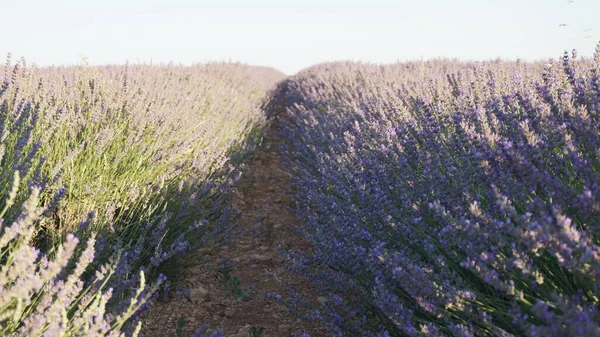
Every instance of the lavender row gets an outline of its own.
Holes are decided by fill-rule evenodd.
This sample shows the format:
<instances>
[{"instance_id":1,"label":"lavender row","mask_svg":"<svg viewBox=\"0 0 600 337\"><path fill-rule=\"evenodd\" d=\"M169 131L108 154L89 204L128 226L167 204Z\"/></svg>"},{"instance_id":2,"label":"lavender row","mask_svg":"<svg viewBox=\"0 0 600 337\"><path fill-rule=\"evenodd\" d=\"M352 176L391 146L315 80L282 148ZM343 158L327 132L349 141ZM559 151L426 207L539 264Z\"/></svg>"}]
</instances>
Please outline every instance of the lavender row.
<instances>
[{"instance_id":1,"label":"lavender row","mask_svg":"<svg viewBox=\"0 0 600 337\"><path fill-rule=\"evenodd\" d=\"M302 312L306 318L323 322L333 335L380 336L599 336L600 254L600 53L600 45L593 60L578 60L575 52L544 64L499 62L467 63L436 61L381 66L351 63L333 63L314 66L286 81L289 116L283 135L289 142L288 159L296 178L297 212L303 223L302 233L312 243L314 254L289 252L290 267L308 276L328 300L322 306Z\"/></svg>"},{"instance_id":2,"label":"lavender row","mask_svg":"<svg viewBox=\"0 0 600 337\"><path fill-rule=\"evenodd\" d=\"M5 203L1 225L2 283L6 285L0 309L0 327L3 335L28 336L73 336L136 335L139 331L136 320L160 284L165 285L166 276L175 274L185 265L177 257L195 247L224 244L235 232L231 225L235 212L231 207L231 186L237 180L244 156L259 142L265 118L262 108L267 101L270 88L282 75L274 70L233 64L214 64L189 67L174 66L131 66L46 68L28 67L23 59L12 65L10 55L1 77L0 96L0 185L0 200ZM88 242L87 246L77 245L78 240Z\"/></svg>"},{"instance_id":3,"label":"lavender row","mask_svg":"<svg viewBox=\"0 0 600 337\"><path fill-rule=\"evenodd\" d=\"M126 336L122 329L126 324L131 336L137 336L141 327L130 320L147 302L163 281L159 280L150 287L146 286L144 270L139 271L136 284L131 284L128 299L122 299L122 308L113 310L107 308L107 304L114 300L114 275L123 251L115 248L114 261L93 266L96 256L96 242L94 233L88 237L86 245L80 245L78 238L71 234L66 235L63 242L50 251L42 251L36 245L40 225L56 208L59 200L44 206L40 197L47 185L37 166L34 174L24 185L21 171L15 170L11 176L3 169L0 179L4 194L0 211L0 255L2 263L0 269L0 335L8 336ZM0 161L5 165L12 162L26 172L34 165L35 159L40 160L39 154L40 146L31 143L31 132L35 127L36 118L25 118L18 124L1 123ZM29 102L18 107L14 114L27 116L32 110ZM91 212L87 220L79 225L84 228L93 217ZM7 109L8 105L5 99L2 103L3 109ZM82 275L90 272L96 272L87 278Z\"/></svg>"}]
</instances>

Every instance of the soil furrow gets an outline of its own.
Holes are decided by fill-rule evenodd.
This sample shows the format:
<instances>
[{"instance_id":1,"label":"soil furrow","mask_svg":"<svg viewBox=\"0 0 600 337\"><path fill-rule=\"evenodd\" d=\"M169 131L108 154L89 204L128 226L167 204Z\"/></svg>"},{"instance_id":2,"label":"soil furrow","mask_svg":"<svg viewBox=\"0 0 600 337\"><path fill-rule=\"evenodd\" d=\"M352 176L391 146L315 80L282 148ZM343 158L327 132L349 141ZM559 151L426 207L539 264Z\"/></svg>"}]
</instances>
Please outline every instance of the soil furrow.
<instances>
[{"instance_id":1,"label":"soil furrow","mask_svg":"<svg viewBox=\"0 0 600 337\"><path fill-rule=\"evenodd\" d=\"M144 316L144 336L190 336L193 330L203 324L209 324L211 328L223 329L226 336L259 336L263 337L292 336L299 331L307 332L314 337L327 335L323 330L298 318L287 310L283 305L262 296L259 292L270 292L286 296L291 288L310 299L315 296L308 281L301 276L287 270L280 262L282 258L280 248L307 250L309 246L291 229L300 225L299 221L287 208L293 204L291 175L282 169L277 149L281 146L281 139L276 137L277 122L273 124L256 156L246 166L236 188L233 205L242 212L237 225L246 230L236 238L234 247L213 252L212 260L228 259L231 267L221 268L209 273L202 273L200 267L189 269L182 284L182 291L154 304ZM259 291L249 289L250 284Z\"/></svg>"}]
</instances>

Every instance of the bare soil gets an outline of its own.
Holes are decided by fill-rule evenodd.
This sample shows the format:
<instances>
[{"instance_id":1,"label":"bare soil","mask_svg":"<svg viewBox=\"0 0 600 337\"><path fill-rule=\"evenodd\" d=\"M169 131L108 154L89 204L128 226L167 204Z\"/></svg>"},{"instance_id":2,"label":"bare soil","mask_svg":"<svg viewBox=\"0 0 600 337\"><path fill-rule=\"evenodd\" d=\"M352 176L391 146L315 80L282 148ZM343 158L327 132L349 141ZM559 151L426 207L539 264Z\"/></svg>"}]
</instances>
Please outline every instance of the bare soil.
<instances>
[{"instance_id":1,"label":"bare soil","mask_svg":"<svg viewBox=\"0 0 600 337\"><path fill-rule=\"evenodd\" d=\"M213 260L228 259L232 265L230 272L224 273L216 268L214 272L206 273L201 270L207 266L189 269L182 284L183 291L171 295L169 299L156 302L143 317L143 336L190 336L193 330L203 324L209 324L211 328L223 329L226 336L249 337L257 336L264 337L294 336L297 331L304 331L313 337L328 336L325 330L302 320L291 313L281 304L267 298L258 292L249 290L247 286L252 285L262 292L272 292L286 296L291 288L317 304L319 299L305 278L287 270L282 264L281 248L309 250L308 244L291 229L299 227L299 220L286 208L293 205L291 175L282 169L277 149L282 142L274 134L275 124L265 139L264 146L246 166L236 189L233 205L241 211L240 227L247 230L238 236L234 247L213 252Z\"/></svg>"}]
</instances>

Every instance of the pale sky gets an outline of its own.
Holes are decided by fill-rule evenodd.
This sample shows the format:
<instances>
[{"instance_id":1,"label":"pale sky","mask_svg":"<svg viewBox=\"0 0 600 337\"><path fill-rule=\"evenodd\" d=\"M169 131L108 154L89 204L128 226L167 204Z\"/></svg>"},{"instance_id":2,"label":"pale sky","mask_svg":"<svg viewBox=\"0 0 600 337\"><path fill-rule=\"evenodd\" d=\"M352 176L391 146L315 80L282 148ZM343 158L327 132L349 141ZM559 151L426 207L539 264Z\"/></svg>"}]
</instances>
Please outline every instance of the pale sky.
<instances>
[{"instance_id":1,"label":"pale sky","mask_svg":"<svg viewBox=\"0 0 600 337\"><path fill-rule=\"evenodd\" d=\"M184 64L228 60L274 67L288 74L321 62L337 60L356 60L383 63L398 61L442 57L470 60L487 60L497 58L535 60L560 57L563 51L576 48L582 56L591 56L600 36L600 0L515 0L265 0L253 1L231 0L93 0L38 1L30 0L0 0L0 58L9 52L39 65L56 65L79 64L84 55L90 64L151 62L164 63L171 61Z\"/></svg>"}]
</instances>

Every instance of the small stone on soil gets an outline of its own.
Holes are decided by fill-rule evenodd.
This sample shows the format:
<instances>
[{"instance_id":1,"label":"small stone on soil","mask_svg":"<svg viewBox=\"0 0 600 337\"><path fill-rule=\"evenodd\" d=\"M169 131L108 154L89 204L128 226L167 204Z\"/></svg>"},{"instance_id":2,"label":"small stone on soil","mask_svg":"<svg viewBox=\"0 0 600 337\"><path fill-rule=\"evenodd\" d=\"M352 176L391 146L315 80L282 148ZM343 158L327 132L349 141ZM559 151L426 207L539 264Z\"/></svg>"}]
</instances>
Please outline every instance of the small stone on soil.
<instances>
[{"instance_id":1,"label":"small stone on soil","mask_svg":"<svg viewBox=\"0 0 600 337\"><path fill-rule=\"evenodd\" d=\"M258 261L269 261L273 260L273 257L268 255L252 254L251 257L252 258Z\"/></svg>"},{"instance_id":2,"label":"small stone on soil","mask_svg":"<svg viewBox=\"0 0 600 337\"><path fill-rule=\"evenodd\" d=\"M290 330L291 326L287 324L283 324L278 326L278 332L281 333L288 333Z\"/></svg>"},{"instance_id":3,"label":"small stone on soil","mask_svg":"<svg viewBox=\"0 0 600 337\"><path fill-rule=\"evenodd\" d=\"M200 286L190 291L189 297L192 301L197 302L201 300L208 300L210 295L209 291L202 287Z\"/></svg>"}]
</instances>

